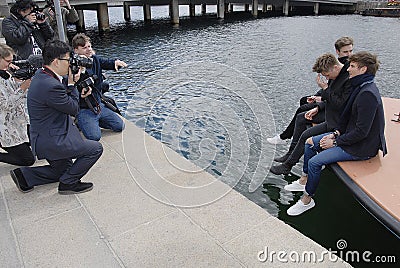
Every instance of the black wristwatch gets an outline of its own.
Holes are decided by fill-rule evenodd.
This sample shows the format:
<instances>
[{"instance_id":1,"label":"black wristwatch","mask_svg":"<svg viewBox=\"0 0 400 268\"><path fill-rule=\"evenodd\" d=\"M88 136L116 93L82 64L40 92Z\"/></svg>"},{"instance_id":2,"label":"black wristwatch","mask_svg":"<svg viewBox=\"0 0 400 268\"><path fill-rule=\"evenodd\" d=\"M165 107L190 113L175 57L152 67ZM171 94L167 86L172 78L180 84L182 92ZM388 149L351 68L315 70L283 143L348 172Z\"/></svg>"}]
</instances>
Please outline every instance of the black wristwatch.
<instances>
[{"instance_id":1,"label":"black wristwatch","mask_svg":"<svg viewBox=\"0 0 400 268\"><path fill-rule=\"evenodd\" d=\"M338 131L336 129L333 133L335 138L336 139L339 135Z\"/></svg>"}]
</instances>

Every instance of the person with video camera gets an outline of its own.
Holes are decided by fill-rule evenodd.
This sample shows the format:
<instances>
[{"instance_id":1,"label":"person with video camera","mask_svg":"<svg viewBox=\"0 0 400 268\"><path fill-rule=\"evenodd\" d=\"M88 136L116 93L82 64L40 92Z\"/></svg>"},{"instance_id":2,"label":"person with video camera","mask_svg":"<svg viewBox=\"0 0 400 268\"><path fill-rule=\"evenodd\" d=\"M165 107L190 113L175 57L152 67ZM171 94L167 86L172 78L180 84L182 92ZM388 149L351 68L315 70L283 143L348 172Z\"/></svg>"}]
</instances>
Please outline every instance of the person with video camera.
<instances>
[{"instance_id":1,"label":"person with video camera","mask_svg":"<svg viewBox=\"0 0 400 268\"><path fill-rule=\"evenodd\" d=\"M79 19L78 14L74 7L70 5L69 0L60 0L61 12L63 24L64 31L65 41L68 42L67 31L67 23L71 24L76 23ZM43 12L48 19L50 25L54 31L54 39L60 39L59 36L57 23L54 5L54 1L52 0L46 0L46 6L43 11Z\"/></svg>"},{"instance_id":2,"label":"person with video camera","mask_svg":"<svg viewBox=\"0 0 400 268\"><path fill-rule=\"evenodd\" d=\"M62 195L82 193L89 191L93 188L93 184L89 182L81 182L81 179L97 161L102 154L103 148L100 142L84 139L75 125L72 116L76 116L79 110L79 93L74 84L80 75L80 70L76 74L72 73L70 66L72 48L67 44L59 40L51 40L46 43L43 50L43 56L44 66L35 73L29 89L27 99L30 122L30 133L32 150L39 159L46 159L49 164L44 166L28 167L22 167L10 171L11 176L20 191L25 193L33 190L34 186L51 183L59 182L58 191ZM86 96L91 93L89 89Z\"/></svg>"},{"instance_id":3,"label":"person with video camera","mask_svg":"<svg viewBox=\"0 0 400 268\"><path fill-rule=\"evenodd\" d=\"M117 70L121 67L127 67L126 63L120 60L106 59L95 55L92 49L90 38L84 34L76 34L72 40L72 45L76 54L85 56L94 60L92 68L87 68L86 73L81 75L81 81L90 78L92 78L94 82L91 86L92 92L90 96L86 98L80 98L80 110L77 119L78 126L86 138L89 139L98 141L101 137L101 128L109 129L115 132L121 132L124 128L123 120L117 115L118 109L113 109L109 102L103 100L103 93L108 90L108 84L103 81L102 70Z\"/></svg>"},{"instance_id":4,"label":"person with video camera","mask_svg":"<svg viewBox=\"0 0 400 268\"><path fill-rule=\"evenodd\" d=\"M2 33L6 40L6 44L13 48L19 58L26 59L31 55L37 55L42 53L42 49L46 41L53 38L54 32L47 21L43 13L40 13L35 3L31 0L17 0L10 10L11 15L3 20L2 25Z\"/></svg>"},{"instance_id":5,"label":"person with video camera","mask_svg":"<svg viewBox=\"0 0 400 268\"><path fill-rule=\"evenodd\" d=\"M19 81L14 78L9 70L9 67L12 63L14 52L12 48L4 44L0 44L0 130L0 147L7 152L5 153L0 153L0 162L6 163L19 166L29 166L34 164L35 160L29 145L29 139L27 130L28 122L28 117L25 111L25 96L31 81L30 79L23 81Z\"/></svg>"}]
</instances>

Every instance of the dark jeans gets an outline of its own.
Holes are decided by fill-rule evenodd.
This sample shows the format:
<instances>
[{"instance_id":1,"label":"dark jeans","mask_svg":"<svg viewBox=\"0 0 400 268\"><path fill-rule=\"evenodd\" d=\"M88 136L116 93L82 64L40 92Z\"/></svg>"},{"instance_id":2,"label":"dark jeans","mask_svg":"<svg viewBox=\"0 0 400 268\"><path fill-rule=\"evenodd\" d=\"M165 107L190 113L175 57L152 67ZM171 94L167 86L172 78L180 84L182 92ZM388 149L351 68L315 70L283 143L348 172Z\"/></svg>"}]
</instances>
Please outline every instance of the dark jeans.
<instances>
[{"instance_id":1,"label":"dark jeans","mask_svg":"<svg viewBox=\"0 0 400 268\"><path fill-rule=\"evenodd\" d=\"M298 162L304 153L306 140L310 137L325 133L329 131L326 122L324 122L309 128L302 132L297 142L292 142L290 147L289 152L291 151L290 157L284 162L289 165L293 166Z\"/></svg>"},{"instance_id":2,"label":"dark jeans","mask_svg":"<svg viewBox=\"0 0 400 268\"><path fill-rule=\"evenodd\" d=\"M0 153L0 162L2 162L18 166L29 166L33 165L35 161L35 157L34 157L30 148L29 143L22 143L22 144L10 147L0 147L3 149L8 153Z\"/></svg>"},{"instance_id":3,"label":"dark jeans","mask_svg":"<svg viewBox=\"0 0 400 268\"><path fill-rule=\"evenodd\" d=\"M307 101L306 101L308 96L304 97L302 97L300 101L300 105L298 109L296 111L291 121L285 130L280 134L280 138L283 140L292 138L292 137L294 134L295 130L295 126L297 118L297 116L301 113L306 112L311 109L317 106L317 103L307 103Z\"/></svg>"},{"instance_id":4,"label":"dark jeans","mask_svg":"<svg viewBox=\"0 0 400 268\"><path fill-rule=\"evenodd\" d=\"M124 128L124 124L123 120L119 117L117 113L113 112L102 103L100 103L101 111L99 114L95 114L92 110L88 109L81 109L77 117L77 121L79 128L87 139L92 140L99 141L101 137L101 128L110 129L115 132L121 132Z\"/></svg>"}]
</instances>

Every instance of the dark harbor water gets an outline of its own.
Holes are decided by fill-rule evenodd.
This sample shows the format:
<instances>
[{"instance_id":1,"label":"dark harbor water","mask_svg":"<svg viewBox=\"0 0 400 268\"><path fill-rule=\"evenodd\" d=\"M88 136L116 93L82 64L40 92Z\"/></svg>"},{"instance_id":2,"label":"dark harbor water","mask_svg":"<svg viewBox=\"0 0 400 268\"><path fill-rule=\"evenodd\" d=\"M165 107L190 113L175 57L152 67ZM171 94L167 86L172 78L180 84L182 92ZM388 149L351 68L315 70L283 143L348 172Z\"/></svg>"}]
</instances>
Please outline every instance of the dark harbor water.
<instances>
[{"instance_id":1,"label":"dark harbor water","mask_svg":"<svg viewBox=\"0 0 400 268\"><path fill-rule=\"evenodd\" d=\"M375 79L383 97L400 98L399 66L400 20L395 18L364 17L356 15L279 17L254 20L247 15L240 15L222 22L216 20L215 15L193 18L181 18L180 27L172 27L168 22L168 11L165 6L152 9L152 14L156 19L150 24L143 24L141 9L132 7L132 22L124 23L122 9L110 8L111 31L101 35L97 32L94 13L86 13L87 29L97 54L106 57L117 57L128 63L129 67L125 70L107 73L113 94L124 112L125 117L179 153L222 180L273 215L278 217L327 248L334 250L370 251L375 255L395 255L397 264L351 262L356 267L397 267L400 262L400 241L369 215L331 171L325 170L316 198L316 208L298 217L288 217L285 210L301 196L283 190L284 185L298 178L294 176L276 176L268 173L274 153L283 154L289 145L272 146L265 143L265 138L281 132L291 119L300 97L316 92L315 74L310 70L317 56L326 52L335 53L333 43L341 36L352 36L355 41L354 51L367 50L378 55L382 65ZM346 240L346 248L338 248L338 240ZM183 8L181 14L188 11Z\"/></svg>"}]
</instances>

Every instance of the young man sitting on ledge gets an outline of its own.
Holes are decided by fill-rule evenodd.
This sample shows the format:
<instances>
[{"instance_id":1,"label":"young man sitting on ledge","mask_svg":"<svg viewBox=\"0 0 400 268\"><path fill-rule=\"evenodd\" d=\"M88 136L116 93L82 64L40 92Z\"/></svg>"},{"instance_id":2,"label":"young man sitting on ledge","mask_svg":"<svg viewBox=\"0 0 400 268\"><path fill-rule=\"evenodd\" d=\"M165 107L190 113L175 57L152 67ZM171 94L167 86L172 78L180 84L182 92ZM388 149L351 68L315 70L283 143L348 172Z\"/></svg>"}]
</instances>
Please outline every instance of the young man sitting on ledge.
<instances>
[{"instance_id":1,"label":"young man sitting on ledge","mask_svg":"<svg viewBox=\"0 0 400 268\"><path fill-rule=\"evenodd\" d=\"M315 206L313 198L319 183L322 166L341 161L347 161L366 160L377 155L378 151L382 149L384 157L387 152L384 130L385 125L384 112L381 97L377 87L374 82L374 78L379 66L379 63L376 56L366 52L359 52L349 57L350 65L348 70L352 88L351 94L341 115L341 120L339 128L333 132L312 137L307 139L305 149L303 171L305 175L284 189L294 191L306 191L299 201L287 210L287 214L291 216L299 215Z\"/></svg>"}]
</instances>

